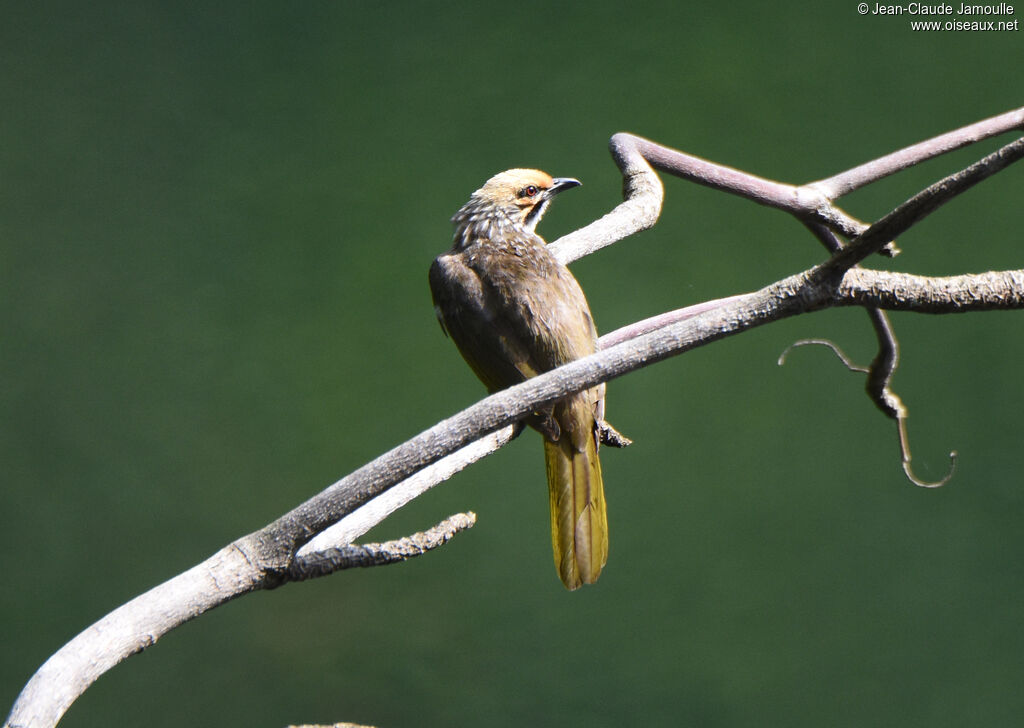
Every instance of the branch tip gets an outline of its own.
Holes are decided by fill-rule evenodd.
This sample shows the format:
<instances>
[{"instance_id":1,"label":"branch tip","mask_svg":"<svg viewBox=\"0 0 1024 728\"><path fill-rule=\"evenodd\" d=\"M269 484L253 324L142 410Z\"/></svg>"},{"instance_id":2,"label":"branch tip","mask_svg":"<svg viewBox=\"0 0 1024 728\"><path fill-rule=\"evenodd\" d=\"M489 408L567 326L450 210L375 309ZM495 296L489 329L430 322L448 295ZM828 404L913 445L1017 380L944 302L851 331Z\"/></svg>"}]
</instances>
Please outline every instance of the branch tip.
<instances>
[{"instance_id":1,"label":"branch tip","mask_svg":"<svg viewBox=\"0 0 1024 728\"><path fill-rule=\"evenodd\" d=\"M795 342L785 349L779 357L777 361L777 366L784 366L786 358L791 350L795 348L807 345L819 345L824 346L832 351L846 367L850 371L860 373L869 373L869 369L855 364L852 361L835 343L827 339L803 339Z\"/></svg>"},{"instance_id":2,"label":"branch tip","mask_svg":"<svg viewBox=\"0 0 1024 728\"><path fill-rule=\"evenodd\" d=\"M353 544L332 547L297 555L289 571L289 580L298 581L327 575L347 568L380 566L407 560L424 554L446 544L457 533L472 527L476 522L476 514L471 511L452 515L432 528L406 537L381 543Z\"/></svg>"},{"instance_id":3,"label":"branch tip","mask_svg":"<svg viewBox=\"0 0 1024 728\"><path fill-rule=\"evenodd\" d=\"M911 466L911 456L906 428L906 417L899 417L898 422L898 436L903 470L908 480L917 487L932 489L941 487L948 483L955 474L958 461L958 452L954 450L949 453L950 466L948 471L942 479L932 482L920 480L913 472Z\"/></svg>"}]
</instances>

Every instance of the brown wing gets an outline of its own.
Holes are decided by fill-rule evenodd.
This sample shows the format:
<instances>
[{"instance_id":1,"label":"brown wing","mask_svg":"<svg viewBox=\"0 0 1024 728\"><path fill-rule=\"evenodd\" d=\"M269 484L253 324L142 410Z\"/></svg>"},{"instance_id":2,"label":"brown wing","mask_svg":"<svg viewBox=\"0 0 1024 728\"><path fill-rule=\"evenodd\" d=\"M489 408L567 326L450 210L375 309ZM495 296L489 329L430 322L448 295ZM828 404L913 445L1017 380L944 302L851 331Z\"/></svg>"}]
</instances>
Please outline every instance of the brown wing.
<instances>
[{"instance_id":1,"label":"brown wing","mask_svg":"<svg viewBox=\"0 0 1024 728\"><path fill-rule=\"evenodd\" d=\"M532 360L528 349L508 320L502 307L496 306L493 300L494 294L475 271L468 266L460 253L440 255L433 263L429 272L429 281L436 312L443 329L451 337L464 359L491 392L498 391L536 375L539 371Z\"/></svg>"},{"instance_id":2,"label":"brown wing","mask_svg":"<svg viewBox=\"0 0 1024 728\"><path fill-rule=\"evenodd\" d=\"M583 292L567 268L557 262L541 244L517 248L515 254L496 246L443 255L436 259L430 270L430 282L438 319L472 369L492 393L596 351L596 333ZM594 433L594 417L600 417L604 387L598 387L572 397L589 403L590 418L566 417L567 404L542 410L528 421L550 440L559 440L562 433L568 433L576 450L583 452Z\"/></svg>"}]
</instances>

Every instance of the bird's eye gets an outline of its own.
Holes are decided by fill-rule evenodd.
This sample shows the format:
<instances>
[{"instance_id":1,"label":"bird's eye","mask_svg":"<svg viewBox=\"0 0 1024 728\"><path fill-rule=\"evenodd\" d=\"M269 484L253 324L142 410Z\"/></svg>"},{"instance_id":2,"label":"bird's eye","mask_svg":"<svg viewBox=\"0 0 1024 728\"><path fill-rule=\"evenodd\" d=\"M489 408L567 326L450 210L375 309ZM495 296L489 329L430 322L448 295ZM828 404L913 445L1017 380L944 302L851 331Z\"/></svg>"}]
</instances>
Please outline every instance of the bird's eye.
<instances>
[{"instance_id":1,"label":"bird's eye","mask_svg":"<svg viewBox=\"0 0 1024 728\"><path fill-rule=\"evenodd\" d=\"M528 185L520 190L519 197L534 197L538 194L539 190L536 186L532 185Z\"/></svg>"}]
</instances>

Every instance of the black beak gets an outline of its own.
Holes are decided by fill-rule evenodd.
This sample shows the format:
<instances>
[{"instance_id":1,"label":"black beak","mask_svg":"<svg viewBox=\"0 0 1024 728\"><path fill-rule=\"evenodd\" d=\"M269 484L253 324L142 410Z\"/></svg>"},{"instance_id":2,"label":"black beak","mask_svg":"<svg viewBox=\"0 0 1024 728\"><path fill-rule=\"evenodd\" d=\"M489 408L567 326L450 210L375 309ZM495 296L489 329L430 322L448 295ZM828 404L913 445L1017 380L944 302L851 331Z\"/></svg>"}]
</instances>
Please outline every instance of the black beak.
<instances>
[{"instance_id":1,"label":"black beak","mask_svg":"<svg viewBox=\"0 0 1024 728\"><path fill-rule=\"evenodd\" d=\"M570 188L579 186L582 184L579 180L572 178L553 178L552 182L552 186L549 190L549 195L553 195Z\"/></svg>"}]
</instances>

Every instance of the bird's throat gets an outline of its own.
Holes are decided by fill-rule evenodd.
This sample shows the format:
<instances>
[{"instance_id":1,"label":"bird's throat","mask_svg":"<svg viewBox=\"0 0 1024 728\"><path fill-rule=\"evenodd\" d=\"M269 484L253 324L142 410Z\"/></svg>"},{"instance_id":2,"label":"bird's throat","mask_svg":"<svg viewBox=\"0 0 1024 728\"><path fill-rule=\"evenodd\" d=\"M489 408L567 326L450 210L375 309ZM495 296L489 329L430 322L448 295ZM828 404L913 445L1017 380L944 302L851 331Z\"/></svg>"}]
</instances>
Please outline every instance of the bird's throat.
<instances>
[{"instance_id":1,"label":"bird's throat","mask_svg":"<svg viewBox=\"0 0 1024 728\"><path fill-rule=\"evenodd\" d=\"M550 200L546 199L540 201L530 209L523 222L523 227L528 231L533 232L540 221Z\"/></svg>"},{"instance_id":2,"label":"bird's throat","mask_svg":"<svg viewBox=\"0 0 1024 728\"><path fill-rule=\"evenodd\" d=\"M474 205L471 201L457 212L452 221L455 226L453 242L456 250L464 249L474 242L479 241L510 239L533 231L533 224L524 230L522 225L518 224L503 211Z\"/></svg>"}]
</instances>

